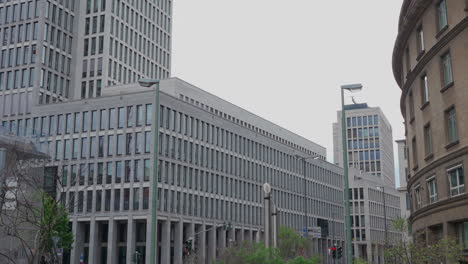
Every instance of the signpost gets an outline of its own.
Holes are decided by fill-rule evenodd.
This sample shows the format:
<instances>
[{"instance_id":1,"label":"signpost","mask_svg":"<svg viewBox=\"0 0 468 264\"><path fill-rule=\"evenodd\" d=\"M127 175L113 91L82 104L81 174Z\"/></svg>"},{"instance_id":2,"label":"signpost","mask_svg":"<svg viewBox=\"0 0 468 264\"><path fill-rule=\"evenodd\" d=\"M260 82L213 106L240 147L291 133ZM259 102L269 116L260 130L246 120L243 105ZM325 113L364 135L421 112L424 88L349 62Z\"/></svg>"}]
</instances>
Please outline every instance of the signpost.
<instances>
[{"instance_id":1,"label":"signpost","mask_svg":"<svg viewBox=\"0 0 468 264\"><path fill-rule=\"evenodd\" d=\"M321 227L311 227L309 230L309 236L311 233L312 238L321 238L322 236L322 232Z\"/></svg>"}]
</instances>

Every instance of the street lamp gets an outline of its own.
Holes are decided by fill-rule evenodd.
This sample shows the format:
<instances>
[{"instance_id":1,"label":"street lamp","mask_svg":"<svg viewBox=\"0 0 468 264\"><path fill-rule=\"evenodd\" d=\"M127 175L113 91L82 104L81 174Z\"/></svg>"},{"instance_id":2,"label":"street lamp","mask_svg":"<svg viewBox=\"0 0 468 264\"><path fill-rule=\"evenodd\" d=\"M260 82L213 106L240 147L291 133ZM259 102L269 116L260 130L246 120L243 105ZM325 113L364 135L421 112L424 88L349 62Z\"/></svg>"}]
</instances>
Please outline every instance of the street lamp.
<instances>
[{"instance_id":1,"label":"street lamp","mask_svg":"<svg viewBox=\"0 0 468 264\"><path fill-rule=\"evenodd\" d=\"M377 190L382 191L383 208L385 209L383 211L384 215L384 247L387 248L388 248L388 232L387 221L386 210L385 187L383 186L380 186L376 187Z\"/></svg>"},{"instance_id":2,"label":"street lamp","mask_svg":"<svg viewBox=\"0 0 468 264\"><path fill-rule=\"evenodd\" d=\"M153 142L153 173L152 190L151 223L152 224L151 231L151 241L150 260L149 264L156 264L157 236L157 179L158 175L159 143L159 119L160 97L160 90L159 88L160 80L156 79L141 79L138 81L140 86L149 88L155 86L155 102L153 106L154 119L153 128L154 135Z\"/></svg>"},{"instance_id":3,"label":"street lamp","mask_svg":"<svg viewBox=\"0 0 468 264\"><path fill-rule=\"evenodd\" d=\"M304 218L303 222L304 230L303 228L304 236L308 238L308 218L307 199L307 189L306 170L306 160L309 159L316 159L320 158L320 155L316 155L305 157L299 156L301 155L296 155L296 159L302 160L303 170L302 168L303 178L303 184L304 208Z\"/></svg>"},{"instance_id":4,"label":"street lamp","mask_svg":"<svg viewBox=\"0 0 468 264\"><path fill-rule=\"evenodd\" d=\"M351 232L349 196L349 186L348 163L347 149L346 130L346 119L344 97L344 91L346 90L350 92L353 92L362 90L362 84L349 84L347 85L342 85L341 88L342 123L342 135L343 157L344 179L345 212L346 238L346 259L347 259L346 263L351 264L352 262L352 249Z\"/></svg>"}]
</instances>

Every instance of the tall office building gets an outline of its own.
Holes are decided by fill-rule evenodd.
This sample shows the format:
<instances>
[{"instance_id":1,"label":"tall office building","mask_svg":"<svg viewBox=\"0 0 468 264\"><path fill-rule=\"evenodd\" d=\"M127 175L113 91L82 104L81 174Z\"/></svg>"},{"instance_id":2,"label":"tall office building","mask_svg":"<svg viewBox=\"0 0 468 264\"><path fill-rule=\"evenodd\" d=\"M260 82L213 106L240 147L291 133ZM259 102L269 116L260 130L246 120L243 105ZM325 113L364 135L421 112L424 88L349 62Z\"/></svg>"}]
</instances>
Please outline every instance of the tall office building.
<instances>
[{"instance_id":1,"label":"tall office building","mask_svg":"<svg viewBox=\"0 0 468 264\"><path fill-rule=\"evenodd\" d=\"M409 174L408 167L407 151L406 140L396 140L398 151L397 149L398 157L398 161L399 177L400 183L397 189L401 193L403 198L401 207L403 212L402 216L407 220L410 216L410 197L409 193L407 189L407 178Z\"/></svg>"},{"instance_id":2,"label":"tall office building","mask_svg":"<svg viewBox=\"0 0 468 264\"><path fill-rule=\"evenodd\" d=\"M72 99L100 97L105 86L132 83L142 77L165 78L170 77L171 24L172 0L154 0L150 1L100 0L79 1L69 0L14 0L0 2L0 41L2 45L0 57L0 105L2 109L2 119L14 119L19 115L29 114L33 105L61 102Z\"/></svg>"},{"instance_id":3,"label":"tall office building","mask_svg":"<svg viewBox=\"0 0 468 264\"><path fill-rule=\"evenodd\" d=\"M335 243L341 245L344 237L343 211L343 170L325 161L325 148L290 132L247 111L178 79L168 79L161 82L161 99L159 131L159 175L152 177L152 141L154 126L153 90L131 84L105 89L102 97L36 106L32 115L13 120L24 124L22 134L36 135L43 150L51 156L49 166L57 169L61 185L57 191L70 212L75 240L72 251L67 253L63 263L78 263L81 257L88 263L130 263L137 255L141 263L148 263L149 251L154 249L149 239L153 228L158 227L158 263L182 263L184 242L193 236L193 246L200 263L211 263L230 243L245 240L261 241L263 234L263 199L262 186L266 181L272 184L272 196L279 209L279 225L302 230L304 225L304 199L307 198L308 226L322 226L322 237L314 240L314 252L322 255L323 264L330 260L326 250ZM158 180L157 198L158 223L151 223L152 180ZM305 157L318 155L321 159L307 159L305 177L303 177L302 162L297 156ZM224 223L231 223L233 228L229 230L222 229ZM12 121L3 120L2 125L9 128Z\"/></svg>"},{"instance_id":4,"label":"tall office building","mask_svg":"<svg viewBox=\"0 0 468 264\"><path fill-rule=\"evenodd\" d=\"M395 187L394 162L392 127L379 107L370 107L366 104L345 105L346 115L346 129L348 156L348 165L373 175L385 185ZM341 111L338 111L337 116L338 122L333 124L334 150L334 163L343 167L343 159L341 115Z\"/></svg>"}]
</instances>

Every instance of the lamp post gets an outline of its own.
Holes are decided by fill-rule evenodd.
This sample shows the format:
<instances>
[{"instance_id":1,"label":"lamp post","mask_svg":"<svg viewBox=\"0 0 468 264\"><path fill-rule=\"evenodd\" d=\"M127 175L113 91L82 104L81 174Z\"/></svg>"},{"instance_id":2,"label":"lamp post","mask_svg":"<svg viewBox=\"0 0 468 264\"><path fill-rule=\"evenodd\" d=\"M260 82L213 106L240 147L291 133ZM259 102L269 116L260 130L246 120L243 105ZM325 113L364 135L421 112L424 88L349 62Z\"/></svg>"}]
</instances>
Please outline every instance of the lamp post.
<instances>
[{"instance_id":1,"label":"lamp post","mask_svg":"<svg viewBox=\"0 0 468 264\"><path fill-rule=\"evenodd\" d=\"M379 186L378 185L377 190L381 190L382 192L383 208L385 209L383 210L384 216L384 248L388 248L388 228L387 223L386 206L385 187L383 186Z\"/></svg>"},{"instance_id":2,"label":"lamp post","mask_svg":"<svg viewBox=\"0 0 468 264\"><path fill-rule=\"evenodd\" d=\"M303 186L304 206L304 214L303 225L304 237L308 237L308 218L307 199L307 188L306 169L306 160L309 159L317 159L321 156L318 155L303 157L299 155L295 155L297 159L302 160L303 169L302 167L303 181Z\"/></svg>"},{"instance_id":3,"label":"lamp post","mask_svg":"<svg viewBox=\"0 0 468 264\"><path fill-rule=\"evenodd\" d=\"M352 264L352 252L351 229L350 217L349 192L349 186L348 163L347 149L346 130L346 119L344 97L344 91L346 90L351 92L358 91L362 89L362 84L350 84L348 85L342 85L341 88L342 122L342 135L343 157L344 179L345 213L346 240L346 264Z\"/></svg>"},{"instance_id":4,"label":"lamp post","mask_svg":"<svg viewBox=\"0 0 468 264\"><path fill-rule=\"evenodd\" d=\"M155 101L153 107L154 118L153 129L154 134L153 143L153 169L152 190L152 194L151 219L151 238L150 260L149 264L156 264L157 237L157 186L159 150L159 119L160 97L160 91L159 87L160 81L156 79L140 79L139 82L140 86L149 88L155 86Z\"/></svg>"}]
</instances>

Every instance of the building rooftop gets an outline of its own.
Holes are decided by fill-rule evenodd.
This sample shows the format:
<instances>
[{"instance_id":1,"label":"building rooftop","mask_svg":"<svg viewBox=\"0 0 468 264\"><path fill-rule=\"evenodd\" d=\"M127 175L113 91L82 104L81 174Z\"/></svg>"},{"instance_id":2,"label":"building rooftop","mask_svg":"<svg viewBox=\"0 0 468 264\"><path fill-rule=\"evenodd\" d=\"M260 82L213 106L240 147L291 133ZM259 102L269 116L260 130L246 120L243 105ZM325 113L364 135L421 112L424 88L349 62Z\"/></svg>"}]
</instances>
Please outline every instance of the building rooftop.
<instances>
[{"instance_id":1,"label":"building rooftop","mask_svg":"<svg viewBox=\"0 0 468 264\"><path fill-rule=\"evenodd\" d=\"M366 109L370 107L366 104L368 103L362 103L360 104L355 104L345 105L344 108L345 110L349 110Z\"/></svg>"}]
</instances>

